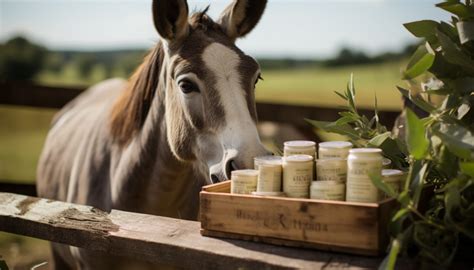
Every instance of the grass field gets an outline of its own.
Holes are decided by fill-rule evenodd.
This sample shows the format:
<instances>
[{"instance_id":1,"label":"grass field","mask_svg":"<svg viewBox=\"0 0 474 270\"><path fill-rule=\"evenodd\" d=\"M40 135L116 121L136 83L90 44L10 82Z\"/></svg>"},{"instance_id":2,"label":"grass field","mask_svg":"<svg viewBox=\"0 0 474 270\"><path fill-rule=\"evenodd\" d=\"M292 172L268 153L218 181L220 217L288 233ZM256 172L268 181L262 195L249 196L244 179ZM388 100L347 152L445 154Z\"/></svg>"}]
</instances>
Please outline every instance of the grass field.
<instances>
[{"instance_id":1,"label":"grass field","mask_svg":"<svg viewBox=\"0 0 474 270\"><path fill-rule=\"evenodd\" d=\"M336 95L333 91L343 91L352 73L354 74L354 79L357 92L357 102L360 107L369 108L373 108L375 94L377 95L379 108L387 110L397 110L401 108L401 102L400 95L394 86L402 84L400 72L400 68L405 65L405 61L359 66L350 66L338 68L314 68L287 70L279 70L263 71L262 75L265 81L259 82L256 93L257 101L265 101L279 103L301 104L317 106L332 107L344 104L343 100Z\"/></svg>"}]
</instances>

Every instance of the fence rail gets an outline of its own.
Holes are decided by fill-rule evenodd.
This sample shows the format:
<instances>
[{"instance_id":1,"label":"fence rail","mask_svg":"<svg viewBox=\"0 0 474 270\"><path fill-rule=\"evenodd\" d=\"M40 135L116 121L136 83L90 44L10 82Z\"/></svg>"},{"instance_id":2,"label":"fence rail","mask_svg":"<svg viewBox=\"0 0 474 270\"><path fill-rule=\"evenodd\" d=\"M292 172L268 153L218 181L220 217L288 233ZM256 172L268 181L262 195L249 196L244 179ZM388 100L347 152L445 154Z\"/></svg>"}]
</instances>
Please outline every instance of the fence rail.
<instances>
[{"instance_id":1,"label":"fence rail","mask_svg":"<svg viewBox=\"0 0 474 270\"><path fill-rule=\"evenodd\" d=\"M0 84L0 104L12 105L29 106L44 108L60 108L82 92L85 88L77 87L58 87L42 86L25 83L15 82L4 82ZM293 125L299 129L312 131L312 128L305 122L305 118L327 121L335 120L338 116L339 109L322 107L281 104L277 104L262 102L257 102L257 113L260 121L268 121ZM399 113L396 111L379 111L380 120L387 126L391 127ZM363 109L358 112L372 118L373 112L374 111Z\"/></svg>"}]
</instances>

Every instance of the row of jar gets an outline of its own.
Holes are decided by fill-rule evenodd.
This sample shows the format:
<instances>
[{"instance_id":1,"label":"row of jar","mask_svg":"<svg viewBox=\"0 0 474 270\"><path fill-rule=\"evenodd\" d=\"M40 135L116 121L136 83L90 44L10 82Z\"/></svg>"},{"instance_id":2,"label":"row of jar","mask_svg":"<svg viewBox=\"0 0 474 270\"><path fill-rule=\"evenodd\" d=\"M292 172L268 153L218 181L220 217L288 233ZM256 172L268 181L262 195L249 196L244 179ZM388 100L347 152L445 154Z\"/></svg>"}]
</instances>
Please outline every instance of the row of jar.
<instances>
[{"instance_id":1,"label":"row of jar","mask_svg":"<svg viewBox=\"0 0 474 270\"><path fill-rule=\"evenodd\" d=\"M372 183L370 176L379 176L396 191L400 190L403 181L404 173L398 170L383 169L385 164L381 149L375 148L352 148L352 143L339 141L319 143L319 151L316 151L316 143L311 141L290 141L284 143L284 156L264 156L254 158L254 170L237 170L231 172L231 193L250 194L265 196L284 196L296 198L306 198L360 202L377 202L385 197Z\"/></svg>"}]
</instances>

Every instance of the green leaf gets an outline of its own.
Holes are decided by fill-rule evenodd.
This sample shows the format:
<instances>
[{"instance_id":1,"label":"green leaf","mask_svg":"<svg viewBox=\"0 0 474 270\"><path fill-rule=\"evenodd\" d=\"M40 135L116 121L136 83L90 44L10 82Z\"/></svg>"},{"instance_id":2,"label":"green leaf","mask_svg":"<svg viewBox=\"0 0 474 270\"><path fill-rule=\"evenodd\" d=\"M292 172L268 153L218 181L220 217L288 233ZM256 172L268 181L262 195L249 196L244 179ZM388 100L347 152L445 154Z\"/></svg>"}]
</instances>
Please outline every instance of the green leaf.
<instances>
[{"instance_id":1,"label":"green leaf","mask_svg":"<svg viewBox=\"0 0 474 270\"><path fill-rule=\"evenodd\" d=\"M353 117L345 116L344 116L340 118L333 123L337 126L339 126L350 123L355 121Z\"/></svg>"},{"instance_id":2,"label":"green leaf","mask_svg":"<svg viewBox=\"0 0 474 270\"><path fill-rule=\"evenodd\" d=\"M369 175L374 186L375 186L380 190L381 190L385 193L391 197L397 197L398 194L397 194L393 188L382 181L382 177L378 175L370 174Z\"/></svg>"},{"instance_id":3,"label":"green leaf","mask_svg":"<svg viewBox=\"0 0 474 270\"><path fill-rule=\"evenodd\" d=\"M335 91L334 91L337 95L341 97L342 99L347 100L347 97L340 93L341 92Z\"/></svg>"},{"instance_id":4,"label":"green leaf","mask_svg":"<svg viewBox=\"0 0 474 270\"><path fill-rule=\"evenodd\" d=\"M418 164L415 163L411 168L411 178L414 180L411 180L410 185L410 189L411 189L413 193L412 197L413 203L417 208L419 201L425 182L425 179L427 175L428 163L422 164L421 162Z\"/></svg>"},{"instance_id":5,"label":"green leaf","mask_svg":"<svg viewBox=\"0 0 474 270\"><path fill-rule=\"evenodd\" d=\"M386 132L382 134L380 134L374 137L370 140L369 140L368 144L372 147L379 147L389 138L391 138L391 132Z\"/></svg>"},{"instance_id":6,"label":"green leaf","mask_svg":"<svg viewBox=\"0 0 474 270\"><path fill-rule=\"evenodd\" d=\"M395 269L395 266L398 255L400 251L401 246L402 236L400 235L398 236L392 240L390 250L387 256L381 264L378 269L381 270L391 270Z\"/></svg>"},{"instance_id":7,"label":"green leaf","mask_svg":"<svg viewBox=\"0 0 474 270\"><path fill-rule=\"evenodd\" d=\"M474 22L472 21L468 22L466 21L461 21L456 23L456 28L457 28L461 44L464 44L470 41L474 40Z\"/></svg>"},{"instance_id":8,"label":"green leaf","mask_svg":"<svg viewBox=\"0 0 474 270\"><path fill-rule=\"evenodd\" d=\"M319 128L325 131L339 134L347 136L354 140L358 140L359 139L359 135L358 134L354 129L354 128L347 124L338 125L333 122L321 121L320 121L305 119L308 122L312 125L317 128Z\"/></svg>"},{"instance_id":9,"label":"green leaf","mask_svg":"<svg viewBox=\"0 0 474 270\"><path fill-rule=\"evenodd\" d=\"M407 216L410 212L411 211L407 208L401 208L403 209L399 209L393 216L391 220L393 222L395 222Z\"/></svg>"},{"instance_id":10,"label":"green leaf","mask_svg":"<svg viewBox=\"0 0 474 270\"><path fill-rule=\"evenodd\" d=\"M463 103L458 107L457 112L457 119L462 119L468 114L471 109L471 107L469 103L467 102L465 103Z\"/></svg>"},{"instance_id":11,"label":"green leaf","mask_svg":"<svg viewBox=\"0 0 474 270\"><path fill-rule=\"evenodd\" d=\"M452 64L462 66L465 70L470 72L470 74L474 74L474 61L467 55L463 51L459 46L455 43L445 34L437 29L437 35L440 43L443 49L443 55L446 60Z\"/></svg>"},{"instance_id":12,"label":"green leaf","mask_svg":"<svg viewBox=\"0 0 474 270\"><path fill-rule=\"evenodd\" d=\"M430 113L437 109L427 102L419 95L414 96L410 95L409 91L405 89L398 86L397 87L401 94L412 101L416 106L425 111Z\"/></svg>"},{"instance_id":13,"label":"green leaf","mask_svg":"<svg viewBox=\"0 0 474 270\"><path fill-rule=\"evenodd\" d=\"M422 74L430 68L434 61L435 57L433 54L429 53L424 45L420 45L411 58L404 73L404 78L405 80L410 79L412 79Z\"/></svg>"},{"instance_id":14,"label":"green leaf","mask_svg":"<svg viewBox=\"0 0 474 270\"><path fill-rule=\"evenodd\" d=\"M422 82L422 87L425 93L440 95L446 95L452 93L453 91L450 87L446 87L446 85L441 81L437 79L430 78L429 80L423 83Z\"/></svg>"},{"instance_id":15,"label":"green leaf","mask_svg":"<svg viewBox=\"0 0 474 270\"><path fill-rule=\"evenodd\" d=\"M410 203L411 199L410 200L409 192L406 190L404 190L398 195L397 200L403 207L407 207ZM409 182L408 180L407 183Z\"/></svg>"},{"instance_id":16,"label":"green leaf","mask_svg":"<svg viewBox=\"0 0 474 270\"><path fill-rule=\"evenodd\" d=\"M435 30L438 25L439 25L438 22L430 20L420 20L422 21L417 21L404 24L403 24L405 28L409 31L415 36L421 38L426 38L435 35L436 31Z\"/></svg>"},{"instance_id":17,"label":"green leaf","mask_svg":"<svg viewBox=\"0 0 474 270\"><path fill-rule=\"evenodd\" d=\"M426 137L426 131L422 121L409 109L407 107L406 112L406 118L407 124L406 139L409 152L415 159L422 159L426 157L428 151L429 143L428 139Z\"/></svg>"},{"instance_id":18,"label":"green leaf","mask_svg":"<svg viewBox=\"0 0 474 270\"><path fill-rule=\"evenodd\" d=\"M349 110L357 114L357 109L355 103L356 90L355 89L353 77L353 75L351 72L350 80L348 83L346 91L346 95L349 105Z\"/></svg>"},{"instance_id":19,"label":"green leaf","mask_svg":"<svg viewBox=\"0 0 474 270\"><path fill-rule=\"evenodd\" d=\"M468 18L471 16L470 13L469 8L465 5L461 3L456 3L444 2L442 3L436 4L436 6L449 12L461 18L461 19Z\"/></svg>"},{"instance_id":20,"label":"green leaf","mask_svg":"<svg viewBox=\"0 0 474 270\"><path fill-rule=\"evenodd\" d=\"M444 124L437 126L433 127L434 134L441 138L450 151L459 157L467 159L474 159L474 136L469 130L462 126L453 122L449 124Z\"/></svg>"},{"instance_id":21,"label":"green leaf","mask_svg":"<svg viewBox=\"0 0 474 270\"><path fill-rule=\"evenodd\" d=\"M467 175L474 178L474 162L461 162L460 165L461 171Z\"/></svg>"},{"instance_id":22,"label":"green leaf","mask_svg":"<svg viewBox=\"0 0 474 270\"><path fill-rule=\"evenodd\" d=\"M394 235L398 235L407 227L404 227L405 221L410 215L411 211L407 208L401 208L393 215L391 220L389 224L389 229L391 234Z\"/></svg>"}]
</instances>

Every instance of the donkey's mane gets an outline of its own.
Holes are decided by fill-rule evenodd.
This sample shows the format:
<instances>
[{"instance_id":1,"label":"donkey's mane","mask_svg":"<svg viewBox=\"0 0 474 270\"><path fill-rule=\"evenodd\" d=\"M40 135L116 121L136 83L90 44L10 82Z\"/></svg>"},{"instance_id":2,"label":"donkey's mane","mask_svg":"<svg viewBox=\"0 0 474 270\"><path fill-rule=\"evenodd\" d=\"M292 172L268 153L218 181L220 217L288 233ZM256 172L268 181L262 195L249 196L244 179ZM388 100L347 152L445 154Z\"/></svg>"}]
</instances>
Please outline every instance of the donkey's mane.
<instances>
[{"instance_id":1,"label":"donkey's mane","mask_svg":"<svg viewBox=\"0 0 474 270\"><path fill-rule=\"evenodd\" d=\"M163 60L163 45L160 41L148 54L143 61L130 78L126 88L114 104L111 112L110 131L115 142L122 146L129 142L132 137L142 128L149 110L158 85L161 67ZM221 31L220 25L216 23L206 14L209 6L203 10L192 14L189 18L189 25L192 31L198 30L209 31Z\"/></svg>"},{"instance_id":2,"label":"donkey's mane","mask_svg":"<svg viewBox=\"0 0 474 270\"><path fill-rule=\"evenodd\" d=\"M113 106L111 114L110 131L114 141L122 145L126 144L133 136L137 132L142 128L149 110L158 84L160 73L160 69L163 59L163 46L160 41L148 54L143 61L130 78L126 88L122 94L118 98Z\"/></svg>"}]
</instances>

